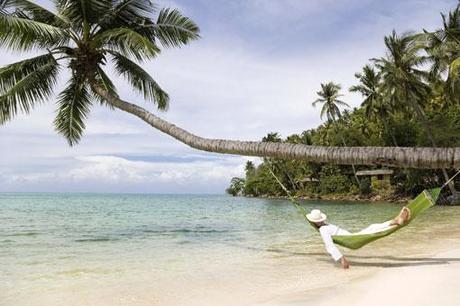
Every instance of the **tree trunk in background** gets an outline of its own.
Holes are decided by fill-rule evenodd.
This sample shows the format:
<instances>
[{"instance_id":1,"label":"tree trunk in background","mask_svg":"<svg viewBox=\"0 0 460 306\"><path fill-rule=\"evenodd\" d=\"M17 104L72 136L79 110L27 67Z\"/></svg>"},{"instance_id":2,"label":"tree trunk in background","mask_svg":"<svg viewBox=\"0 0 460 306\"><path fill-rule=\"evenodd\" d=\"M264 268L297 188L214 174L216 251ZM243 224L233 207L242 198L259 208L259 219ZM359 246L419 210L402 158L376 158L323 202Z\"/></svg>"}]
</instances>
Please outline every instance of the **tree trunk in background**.
<instances>
[{"instance_id":1,"label":"tree trunk in background","mask_svg":"<svg viewBox=\"0 0 460 306\"><path fill-rule=\"evenodd\" d=\"M426 117L425 113L418 103L417 103L411 99L410 100L412 105L416 112L418 117L422 124L433 147L436 147L436 142L433 136L431 128L429 123ZM454 198L458 197L457 196L457 192L456 190L453 182L449 182L451 183L448 183L448 187L451 192ZM443 175L446 182L449 181L450 178L448 174L446 169L444 167L440 170L442 170Z\"/></svg>"},{"instance_id":2,"label":"tree trunk in background","mask_svg":"<svg viewBox=\"0 0 460 306\"><path fill-rule=\"evenodd\" d=\"M394 147L333 147L311 146L301 144L279 143L214 139L209 139L197 136L158 117L143 108L113 96L97 84L92 84L93 89L110 104L141 119L153 127L167 134L181 142L195 149L217 153L234 154L248 156L271 157L286 159L296 159L321 163L368 165L382 165L398 167L405 167L435 169L446 168L460 168L460 148L422 148Z\"/></svg>"},{"instance_id":3,"label":"tree trunk in background","mask_svg":"<svg viewBox=\"0 0 460 306\"><path fill-rule=\"evenodd\" d=\"M382 117L382 120L384 124L384 126L387 131L390 135L391 138L393 142L393 144L395 147L399 147L398 146L396 139L394 135L390 129L387 121L386 118Z\"/></svg>"},{"instance_id":4,"label":"tree trunk in background","mask_svg":"<svg viewBox=\"0 0 460 306\"><path fill-rule=\"evenodd\" d=\"M355 180L356 180L358 187L360 187L360 181L356 174L355 164L354 166L353 162L351 165ZM339 134L341 139L344 146L345 147L347 147L347 145L344 138L342 134L336 131L336 133L338 133Z\"/></svg>"}]
</instances>

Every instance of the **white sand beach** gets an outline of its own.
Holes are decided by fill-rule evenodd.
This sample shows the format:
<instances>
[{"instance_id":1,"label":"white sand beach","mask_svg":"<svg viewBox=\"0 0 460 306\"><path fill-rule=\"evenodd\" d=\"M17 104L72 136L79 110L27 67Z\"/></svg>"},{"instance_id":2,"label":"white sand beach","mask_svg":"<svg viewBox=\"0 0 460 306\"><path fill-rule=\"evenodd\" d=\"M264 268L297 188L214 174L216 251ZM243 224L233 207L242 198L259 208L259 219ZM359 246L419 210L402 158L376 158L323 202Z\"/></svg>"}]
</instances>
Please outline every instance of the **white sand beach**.
<instances>
[{"instance_id":1,"label":"white sand beach","mask_svg":"<svg viewBox=\"0 0 460 306\"><path fill-rule=\"evenodd\" d=\"M277 301L273 301L263 305L306 305L329 306L367 306L371 305L376 306L396 305L413 306L428 306L439 305L450 306L459 305L460 297L460 290L458 290L458 277L460 273L460 249L453 250L441 253L435 256L418 256L395 259L393 267L389 266L367 276L356 279L348 283L330 288L319 289L295 294ZM337 274L350 272L348 271L337 271Z\"/></svg>"},{"instance_id":2,"label":"white sand beach","mask_svg":"<svg viewBox=\"0 0 460 306\"><path fill-rule=\"evenodd\" d=\"M330 306L341 305L354 305L358 306L371 305L377 306L384 305L427 306L438 305L458 305L460 300L460 290L458 290L458 277L460 274L460 249L451 251L440 254L432 259L421 260L419 265L410 266L392 269L386 269L367 279L363 279L351 284L337 288L315 305L326 305Z\"/></svg>"}]
</instances>

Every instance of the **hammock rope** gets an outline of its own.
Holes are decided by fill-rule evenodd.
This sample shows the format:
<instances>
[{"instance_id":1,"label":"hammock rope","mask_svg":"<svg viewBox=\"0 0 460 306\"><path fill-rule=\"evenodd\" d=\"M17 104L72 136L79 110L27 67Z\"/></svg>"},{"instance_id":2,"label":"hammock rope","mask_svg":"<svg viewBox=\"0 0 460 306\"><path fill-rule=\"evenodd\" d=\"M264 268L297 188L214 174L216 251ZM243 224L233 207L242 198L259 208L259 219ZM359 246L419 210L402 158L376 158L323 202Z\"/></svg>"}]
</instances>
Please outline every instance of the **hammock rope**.
<instances>
[{"instance_id":1,"label":"hammock rope","mask_svg":"<svg viewBox=\"0 0 460 306\"><path fill-rule=\"evenodd\" d=\"M306 219L307 219L306 216L308 212L300 205L292 195L290 192L279 179L275 174L272 168L273 168L273 163L272 165L271 161L267 160L269 165L268 169L271 174L283 190L286 194L288 197L290 201L296 208L304 217Z\"/></svg>"},{"instance_id":2,"label":"hammock rope","mask_svg":"<svg viewBox=\"0 0 460 306\"><path fill-rule=\"evenodd\" d=\"M460 170L456 172L455 175L454 175L447 181L441 186L441 190L446 187L449 183L453 181L458 174L460 174Z\"/></svg>"}]
</instances>

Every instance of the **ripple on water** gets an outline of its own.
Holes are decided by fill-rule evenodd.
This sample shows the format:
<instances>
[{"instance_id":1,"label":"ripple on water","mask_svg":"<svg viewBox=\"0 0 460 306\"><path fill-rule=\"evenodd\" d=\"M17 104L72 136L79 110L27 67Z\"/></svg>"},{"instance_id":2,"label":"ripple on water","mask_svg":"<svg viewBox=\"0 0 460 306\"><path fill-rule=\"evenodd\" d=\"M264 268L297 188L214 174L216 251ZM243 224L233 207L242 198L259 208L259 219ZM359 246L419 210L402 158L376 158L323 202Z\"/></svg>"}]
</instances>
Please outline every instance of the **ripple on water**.
<instances>
[{"instance_id":1,"label":"ripple on water","mask_svg":"<svg viewBox=\"0 0 460 306\"><path fill-rule=\"evenodd\" d=\"M4 235L4 237L23 237L21 236L27 237L36 236L42 234L38 232L20 232L16 233L8 234Z\"/></svg>"},{"instance_id":2,"label":"ripple on water","mask_svg":"<svg viewBox=\"0 0 460 306\"><path fill-rule=\"evenodd\" d=\"M120 239L115 238L106 238L102 237L100 238L88 238L76 239L73 241L78 242L103 242L116 241Z\"/></svg>"}]
</instances>

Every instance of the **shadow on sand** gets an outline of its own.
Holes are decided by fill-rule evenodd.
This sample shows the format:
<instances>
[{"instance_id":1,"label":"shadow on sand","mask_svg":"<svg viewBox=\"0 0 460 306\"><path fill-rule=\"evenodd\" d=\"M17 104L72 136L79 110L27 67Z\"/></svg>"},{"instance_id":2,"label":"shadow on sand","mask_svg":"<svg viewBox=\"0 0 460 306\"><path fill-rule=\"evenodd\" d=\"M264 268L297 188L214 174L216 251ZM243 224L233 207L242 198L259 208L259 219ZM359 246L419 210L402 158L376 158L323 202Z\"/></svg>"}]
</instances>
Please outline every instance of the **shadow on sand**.
<instances>
[{"instance_id":1,"label":"shadow on sand","mask_svg":"<svg viewBox=\"0 0 460 306\"><path fill-rule=\"evenodd\" d=\"M376 256L354 255L347 255L351 265L355 266L370 267L377 267L392 268L413 266L440 265L449 264L453 262L460 262L460 258L430 257L408 257L386 256ZM268 252L289 256L306 256L310 257L312 256L316 257L316 260L323 262L331 262L330 256L326 253L316 252L295 252L283 249L269 248L261 248L236 244L229 244L229 245L250 250Z\"/></svg>"}]
</instances>

